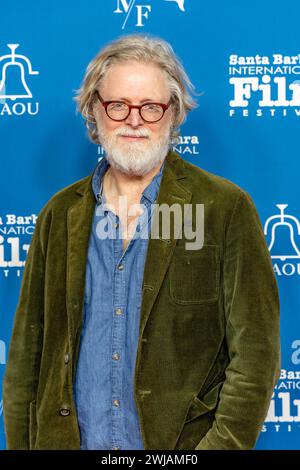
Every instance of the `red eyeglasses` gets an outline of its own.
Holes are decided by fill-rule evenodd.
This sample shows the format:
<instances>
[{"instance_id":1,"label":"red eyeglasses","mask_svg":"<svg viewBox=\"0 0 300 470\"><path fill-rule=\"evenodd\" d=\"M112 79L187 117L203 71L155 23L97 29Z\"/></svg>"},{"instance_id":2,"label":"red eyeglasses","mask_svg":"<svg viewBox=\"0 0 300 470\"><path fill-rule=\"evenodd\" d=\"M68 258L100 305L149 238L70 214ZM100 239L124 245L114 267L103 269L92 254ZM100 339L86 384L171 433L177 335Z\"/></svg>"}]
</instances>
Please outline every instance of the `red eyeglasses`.
<instances>
[{"instance_id":1,"label":"red eyeglasses","mask_svg":"<svg viewBox=\"0 0 300 470\"><path fill-rule=\"evenodd\" d=\"M169 107L172 101L172 97L167 104L161 103L156 103L152 102L141 105L131 105L121 101L104 101L96 89L96 93L100 101L104 108L106 113L109 118L115 121L122 121L126 119L129 115L132 108L137 108L142 119L146 122L152 123L157 122L162 119L166 111Z\"/></svg>"}]
</instances>

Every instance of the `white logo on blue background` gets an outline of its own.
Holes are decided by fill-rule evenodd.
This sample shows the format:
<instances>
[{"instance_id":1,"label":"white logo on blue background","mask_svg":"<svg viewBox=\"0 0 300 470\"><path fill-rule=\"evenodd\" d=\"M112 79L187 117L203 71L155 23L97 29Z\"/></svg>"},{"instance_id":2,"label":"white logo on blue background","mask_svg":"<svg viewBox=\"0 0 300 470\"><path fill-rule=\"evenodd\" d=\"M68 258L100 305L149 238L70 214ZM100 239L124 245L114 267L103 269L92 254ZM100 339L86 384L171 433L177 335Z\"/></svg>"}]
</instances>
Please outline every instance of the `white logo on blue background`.
<instances>
[{"instance_id":1,"label":"white logo on blue background","mask_svg":"<svg viewBox=\"0 0 300 470\"><path fill-rule=\"evenodd\" d=\"M299 79L300 55L285 55L278 52L269 55L251 55L247 56L235 54L230 54L229 59L229 83L231 86L233 95L231 100L229 100L229 117L241 116L242 117L247 117L253 114L259 117L266 116L276 116L284 118L290 114L300 118L300 83Z\"/></svg>"},{"instance_id":2,"label":"white logo on blue background","mask_svg":"<svg viewBox=\"0 0 300 470\"><path fill-rule=\"evenodd\" d=\"M276 204L280 211L279 214L269 217L266 222L264 228L264 234L267 235L271 232L271 240L268 247L272 258L284 261L287 259L300 259L300 251L295 239L300 233L300 222L296 217L285 213L284 211L288 206L288 204ZM278 237L284 238L285 243L283 248L283 243L278 244Z\"/></svg>"},{"instance_id":3,"label":"white logo on blue background","mask_svg":"<svg viewBox=\"0 0 300 470\"><path fill-rule=\"evenodd\" d=\"M132 13L136 17L136 22L135 26L140 27L144 27L145 25L144 21L148 19L152 9L152 6L149 4L137 4L137 0L117 0L117 7L114 13L119 14L125 14L125 18L121 29L125 29L128 20ZM186 0L164 0L164 2L175 2L181 11L185 12L184 1Z\"/></svg>"},{"instance_id":4,"label":"white logo on blue background","mask_svg":"<svg viewBox=\"0 0 300 470\"><path fill-rule=\"evenodd\" d=\"M186 0L163 0L166 1L171 1L176 2L178 6L181 9L179 10L185 11L184 6L184 1Z\"/></svg>"},{"instance_id":5,"label":"white logo on blue background","mask_svg":"<svg viewBox=\"0 0 300 470\"><path fill-rule=\"evenodd\" d=\"M8 99L15 100L21 98L32 98L32 94L26 80L26 72L30 75L38 75L39 72L33 70L30 60L24 55L14 53L19 46L19 44L6 44L12 53L1 56L0 57L1 76L0 87L0 99ZM10 75L12 76L12 83L9 83ZM14 92L8 92L11 88Z\"/></svg>"}]
</instances>

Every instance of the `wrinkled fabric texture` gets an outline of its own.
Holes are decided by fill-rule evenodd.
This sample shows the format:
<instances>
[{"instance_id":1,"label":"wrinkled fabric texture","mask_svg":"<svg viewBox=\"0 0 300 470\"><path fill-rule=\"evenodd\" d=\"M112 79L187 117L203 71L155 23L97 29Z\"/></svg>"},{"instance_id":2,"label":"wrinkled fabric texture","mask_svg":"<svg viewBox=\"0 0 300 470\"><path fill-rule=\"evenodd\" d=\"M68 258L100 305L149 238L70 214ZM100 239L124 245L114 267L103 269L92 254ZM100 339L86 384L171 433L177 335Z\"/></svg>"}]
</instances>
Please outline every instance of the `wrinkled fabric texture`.
<instances>
[{"instance_id":1,"label":"wrinkled fabric texture","mask_svg":"<svg viewBox=\"0 0 300 470\"><path fill-rule=\"evenodd\" d=\"M138 343L143 274L147 248L149 238L143 238L143 226L151 223L152 205L155 201L161 181L164 163L143 192L140 202L145 212L138 219L135 233L123 252L122 228L120 218L108 208L103 190L103 177L109 166L107 159L103 157L97 166L92 179L92 187L95 198L98 203L95 208L91 236L89 241L84 304L84 317L78 363L74 389L74 396L81 439L81 449L128 449L143 450L143 445L133 391L134 370ZM121 265L124 269L117 269Z\"/></svg>"},{"instance_id":2,"label":"wrinkled fabric texture","mask_svg":"<svg viewBox=\"0 0 300 470\"><path fill-rule=\"evenodd\" d=\"M144 450L184 449L188 450L233 449L250 449L254 447L267 413L273 390L280 373L280 331L278 290L270 256L256 208L248 193L228 180L208 172L184 160L179 154L170 150L167 155L156 204L192 204L204 204L204 246L198 250L186 250L184 234L181 239L171 234L149 239L143 278L138 347L134 376L134 396L139 418ZM80 436L73 391L82 327L87 253L96 201L92 189L90 175L56 193L41 209L31 242L23 275L3 384L3 407L7 449L80 449Z\"/></svg>"}]
</instances>

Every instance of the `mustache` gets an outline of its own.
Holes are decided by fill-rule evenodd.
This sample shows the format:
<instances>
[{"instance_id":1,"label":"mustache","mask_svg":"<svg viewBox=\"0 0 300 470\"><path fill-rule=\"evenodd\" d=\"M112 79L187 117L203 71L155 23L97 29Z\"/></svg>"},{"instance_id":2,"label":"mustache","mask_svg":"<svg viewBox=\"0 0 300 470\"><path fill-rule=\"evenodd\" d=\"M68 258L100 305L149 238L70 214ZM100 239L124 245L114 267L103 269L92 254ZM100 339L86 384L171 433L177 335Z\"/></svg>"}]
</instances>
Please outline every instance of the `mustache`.
<instances>
[{"instance_id":1,"label":"mustache","mask_svg":"<svg viewBox=\"0 0 300 470\"><path fill-rule=\"evenodd\" d=\"M125 136L144 137L150 137L151 135L151 133L146 129L138 129L134 131L130 129L126 128L120 128L115 132L115 136Z\"/></svg>"}]
</instances>

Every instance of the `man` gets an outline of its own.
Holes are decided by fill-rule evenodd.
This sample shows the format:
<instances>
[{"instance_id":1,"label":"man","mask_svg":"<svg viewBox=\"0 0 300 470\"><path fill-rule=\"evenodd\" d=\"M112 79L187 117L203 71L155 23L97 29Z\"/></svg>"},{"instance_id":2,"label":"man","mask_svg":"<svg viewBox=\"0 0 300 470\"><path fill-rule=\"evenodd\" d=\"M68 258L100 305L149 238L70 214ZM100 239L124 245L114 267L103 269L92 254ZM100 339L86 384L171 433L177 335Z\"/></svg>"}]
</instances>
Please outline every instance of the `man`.
<instances>
[{"instance_id":1,"label":"man","mask_svg":"<svg viewBox=\"0 0 300 470\"><path fill-rule=\"evenodd\" d=\"M196 105L191 96L192 85L170 46L158 38L129 35L108 44L94 59L89 66L77 99L92 141L103 145L107 156L97 164L93 173L56 193L40 212L26 262L5 374L3 392L5 428L8 449L253 449L261 429L280 370L279 317L279 298L274 273L257 212L249 194L233 183L187 162L171 149L171 143L187 114ZM144 237L138 228L152 228L159 205L170 207L176 203L182 209L189 204L194 215L197 205L204 207L204 237L201 247L187 249L188 236L179 222L181 238L172 223L170 236ZM190 218L194 230L196 221Z\"/></svg>"}]
</instances>

